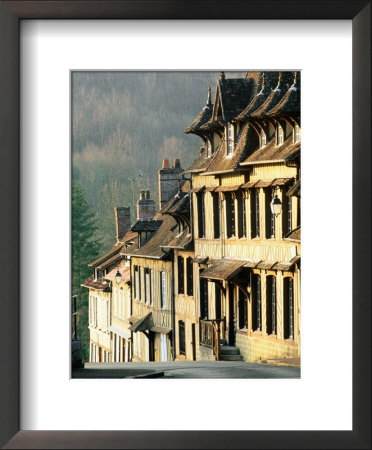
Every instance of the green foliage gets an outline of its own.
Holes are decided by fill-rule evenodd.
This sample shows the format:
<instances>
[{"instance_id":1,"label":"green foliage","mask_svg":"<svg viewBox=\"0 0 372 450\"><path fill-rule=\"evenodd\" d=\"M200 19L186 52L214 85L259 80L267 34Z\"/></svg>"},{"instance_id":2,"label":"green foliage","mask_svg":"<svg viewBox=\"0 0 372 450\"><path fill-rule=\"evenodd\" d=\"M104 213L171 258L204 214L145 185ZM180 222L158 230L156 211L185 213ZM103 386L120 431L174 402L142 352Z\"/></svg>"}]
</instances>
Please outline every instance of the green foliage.
<instances>
[{"instance_id":1,"label":"green foliage","mask_svg":"<svg viewBox=\"0 0 372 450\"><path fill-rule=\"evenodd\" d=\"M72 187L72 295L77 295L77 333L82 342L82 355L83 359L87 359L89 350L88 310L88 290L80 286L92 273L92 269L88 267L88 264L98 257L101 246L101 244L96 238L97 225L94 213L86 201L83 189L75 183Z\"/></svg>"}]
</instances>

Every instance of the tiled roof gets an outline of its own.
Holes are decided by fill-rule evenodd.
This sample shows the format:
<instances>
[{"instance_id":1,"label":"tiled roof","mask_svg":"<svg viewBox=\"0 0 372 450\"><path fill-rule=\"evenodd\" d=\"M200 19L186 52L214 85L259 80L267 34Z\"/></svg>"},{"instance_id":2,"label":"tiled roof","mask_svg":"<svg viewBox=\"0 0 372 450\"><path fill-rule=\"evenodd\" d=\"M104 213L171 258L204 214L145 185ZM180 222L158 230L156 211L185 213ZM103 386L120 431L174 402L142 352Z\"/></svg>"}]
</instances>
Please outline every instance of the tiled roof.
<instances>
[{"instance_id":1,"label":"tiled roof","mask_svg":"<svg viewBox=\"0 0 372 450\"><path fill-rule=\"evenodd\" d=\"M275 106L280 102L288 90L291 85L293 84L294 74L293 72L280 72L277 86L275 88L263 103L260 107L256 108L250 115L252 117L262 117Z\"/></svg>"},{"instance_id":2,"label":"tiled roof","mask_svg":"<svg viewBox=\"0 0 372 450\"><path fill-rule=\"evenodd\" d=\"M198 134L199 129L200 131L201 126L208 122L212 116L213 106L211 102L210 88L209 86L208 93L208 99L206 104L203 108L199 114L195 119L190 126L186 128L184 132L187 133L193 133Z\"/></svg>"},{"instance_id":3,"label":"tiled roof","mask_svg":"<svg viewBox=\"0 0 372 450\"><path fill-rule=\"evenodd\" d=\"M300 242L301 240L301 226L298 226L298 227L294 229L285 236L284 239L286 240Z\"/></svg>"},{"instance_id":4,"label":"tiled roof","mask_svg":"<svg viewBox=\"0 0 372 450\"><path fill-rule=\"evenodd\" d=\"M111 266L116 263L116 262L121 260L120 252L118 253L116 253L112 256L99 264L98 264L95 266L96 268L101 270L109 268Z\"/></svg>"},{"instance_id":5,"label":"tiled roof","mask_svg":"<svg viewBox=\"0 0 372 450\"><path fill-rule=\"evenodd\" d=\"M245 106L245 107L237 117L237 119L243 119L248 117L256 110L261 107L268 98L277 84L278 80L279 72L262 72L262 83L260 91L256 94L249 104Z\"/></svg>"},{"instance_id":6,"label":"tiled roof","mask_svg":"<svg viewBox=\"0 0 372 450\"><path fill-rule=\"evenodd\" d=\"M159 228L161 224L161 220L137 220L131 227L131 231L139 232L144 231L155 231Z\"/></svg>"},{"instance_id":7,"label":"tiled roof","mask_svg":"<svg viewBox=\"0 0 372 450\"><path fill-rule=\"evenodd\" d=\"M201 272L199 277L203 278L221 280L227 280L231 278L238 273L241 269L246 263L246 261L235 260L227 259L222 259L217 261Z\"/></svg>"},{"instance_id":8,"label":"tiled roof","mask_svg":"<svg viewBox=\"0 0 372 450\"><path fill-rule=\"evenodd\" d=\"M89 264L89 267L97 267L98 265L103 263L114 255L118 253L121 249L123 245L122 243L117 243L107 252L103 255L96 259L96 260Z\"/></svg>"},{"instance_id":9,"label":"tiled roof","mask_svg":"<svg viewBox=\"0 0 372 450\"><path fill-rule=\"evenodd\" d=\"M169 242L170 242L175 238L178 233L178 229L177 224L174 218L168 214L164 214L158 213L154 219L162 222L161 224L152 237L142 246L128 253L133 256L137 256L148 257L152 258L161 259L167 255L162 249L163 246L167 246Z\"/></svg>"},{"instance_id":10,"label":"tiled roof","mask_svg":"<svg viewBox=\"0 0 372 450\"><path fill-rule=\"evenodd\" d=\"M252 79L228 79L224 78L217 81L217 90L221 104L223 121L227 122L233 120L246 106L252 98L254 91L254 85ZM215 110L217 101L215 104Z\"/></svg>"},{"instance_id":11,"label":"tiled roof","mask_svg":"<svg viewBox=\"0 0 372 450\"><path fill-rule=\"evenodd\" d=\"M179 234L165 246L163 247L167 249L169 248L184 249L187 247L189 251L190 249L188 246L192 241L192 236L189 230L185 229L182 233Z\"/></svg>"},{"instance_id":12,"label":"tiled roof","mask_svg":"<svg viewBox=\"0 0 372 450\"><path fill-rule=\"evenodd\" d=\"M183 172L183 174L186 174L192 172L201 172L205 170L208 166L210 164L211 158L212 157L207 157L207 150L205 145L201 148L199 156L198 156L190 166L190 167Z\"/></svg>"},{"instance_id":13,"label":"tiled roof","mask_svg":"<svg viewBox=\"0 0 372 450\"><path fill-rule=\"evenodd\" d=\"M122 279L120 280L123 282L129 282L130 280L130 267L126 261L121 261L121 263L120 264L115 266L104 278L109 280L114 281L117 272L118 270L121 275Z\"/></svg>"},{"instance_id":14,"label":"tiled roof","mask_svg":"<svg viewBox=\"0 0 372 450\"><path fill-rule=\"evenodd\" d=\"M257 137L256 133L248 123L244 123L239 134L238 140L232 155L226 156L226 142L224 138L215 153L213 159L204 172L210 174L231 171L237 168L240 162L244 160L257 146Z\"/></svg>"},{"instance_id":15,"label":"tiled roof","mask_svg":"<svg viewBox=\"0 0 372 450\"><path fill-rule=\"evenodd\" d=\"M299 180L288 190L287 195L288 196L294 196L301 197L301 181Z\"/></svg>"},{"instance_id":16,"label":"tiled roof","mask_svg":"<svg viewBox=\"0 0 372 450\"><path fill-rule=\"evenodd\" d=\"M94 280L94 275L92 275L86 280L82 283L82 286L88 288L97 289L95 290L100 290L104 291L109 290L109 283L104 281L104 279L102 277L96 280Z\"/></svg>"},{"instance_id":17,"label":"tiled roof","mask_svg":"<svg viewBox=\"0 0 372 450\"><path fill-rule=\"evenodd\" d=\"M293 84L289 89L280 102L270 110L265 113L269 116L273 115L288 114L298 114L300 111L301 86L300 81L300 72L295 72L296 76Z\"/></svg>"},{"instance_id":18,"label":"tiled roof","mask_svg":"<svg viewBox=\"0 0 372 450\"><path fill-rule=\"evenodd\" d=\"M276 138L272 139L267 145L261 148L257 149L248 156L241 164L242 166L247 165L258 163L274 162L278 161L284 161L288 158L300 152L301 144L292 142L292 136L289 136L287 140L280 146L276 145Z\"/></svg>"}]
</instances>

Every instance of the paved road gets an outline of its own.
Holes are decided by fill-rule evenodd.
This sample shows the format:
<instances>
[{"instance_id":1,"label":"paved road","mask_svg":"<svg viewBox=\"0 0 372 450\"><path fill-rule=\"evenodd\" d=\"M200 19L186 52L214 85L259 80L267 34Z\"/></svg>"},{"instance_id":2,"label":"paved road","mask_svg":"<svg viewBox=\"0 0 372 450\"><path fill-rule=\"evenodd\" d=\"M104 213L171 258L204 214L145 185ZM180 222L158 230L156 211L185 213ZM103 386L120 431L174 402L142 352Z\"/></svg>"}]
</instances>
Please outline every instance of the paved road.
<instances>
[{"instance_id":1,"label":"paved road","mask_svg":"<svg viewBox=\"0 0 372 450\"><path fill-rule=\"evenodd\" d=\"M285 367L243 362L231 362L227 361L209 362L205 361L181 362L176 362L160 363L156 362L146 363L86 363L84 369L77 369L73 371L72 378L160 378L164 379L185 378L259 378L300 378L300 367Z\"/></svg>"}]
</instances>

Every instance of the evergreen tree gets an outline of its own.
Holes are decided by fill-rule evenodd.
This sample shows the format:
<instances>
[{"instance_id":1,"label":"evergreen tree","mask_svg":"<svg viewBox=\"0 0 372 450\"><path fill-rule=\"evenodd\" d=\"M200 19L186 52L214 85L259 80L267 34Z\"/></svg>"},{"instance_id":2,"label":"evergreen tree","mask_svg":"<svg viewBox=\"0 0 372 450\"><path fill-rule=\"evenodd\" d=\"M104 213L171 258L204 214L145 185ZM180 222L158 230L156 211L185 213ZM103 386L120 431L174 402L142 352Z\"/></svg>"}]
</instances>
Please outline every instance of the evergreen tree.
<instances>
[{"instance_id":1,"label":"evergreen tree","mask_svg":"<svg viewBox=\"0 0 372 450\"><path fill-rule=\"evenodd\" d=\"M77 295L77 334L82 346L82 358L87 360L89 353L88 307L88 290L80 286L92 273L92 269L87 265L98 257L101 244L95 237L97 229L95 215L85 199L84 191L78 184L72 185L72 295Z\"/></svg>"}]
</instances>

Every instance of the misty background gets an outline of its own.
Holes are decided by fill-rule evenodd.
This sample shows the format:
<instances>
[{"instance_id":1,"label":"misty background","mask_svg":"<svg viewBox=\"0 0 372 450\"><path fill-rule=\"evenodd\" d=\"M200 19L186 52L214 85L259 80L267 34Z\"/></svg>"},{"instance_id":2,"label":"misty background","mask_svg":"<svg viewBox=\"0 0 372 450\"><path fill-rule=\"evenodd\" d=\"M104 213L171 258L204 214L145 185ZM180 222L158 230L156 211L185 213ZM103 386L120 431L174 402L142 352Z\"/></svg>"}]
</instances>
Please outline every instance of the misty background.
<instances>
[{"instance_id":1,"label":"misty background","mask_svg":"<svg viewBox=\"0 0 372 450\"><path fill-rule=\"evenodd\" d=\"M212 102L219 72L130 72L72 72L72 184L78 184L83 188L87 202L93 209L96 215L98 229L95 236L102 242L102 252L110 248L115 242L114 207L121 206L131 207L131 219L134 220L135 206L141 189L150 189L152 197L158 206L157 172L161 167L162 158L168 158L172 165L175 158L179 158L185 170L197 156L202 143L199 137L185 134L184 129L191 124L206 103L209 84L212 89ZM226 72L226 78L245 77L245 72Z\"/></svg>"}]
</instances>

